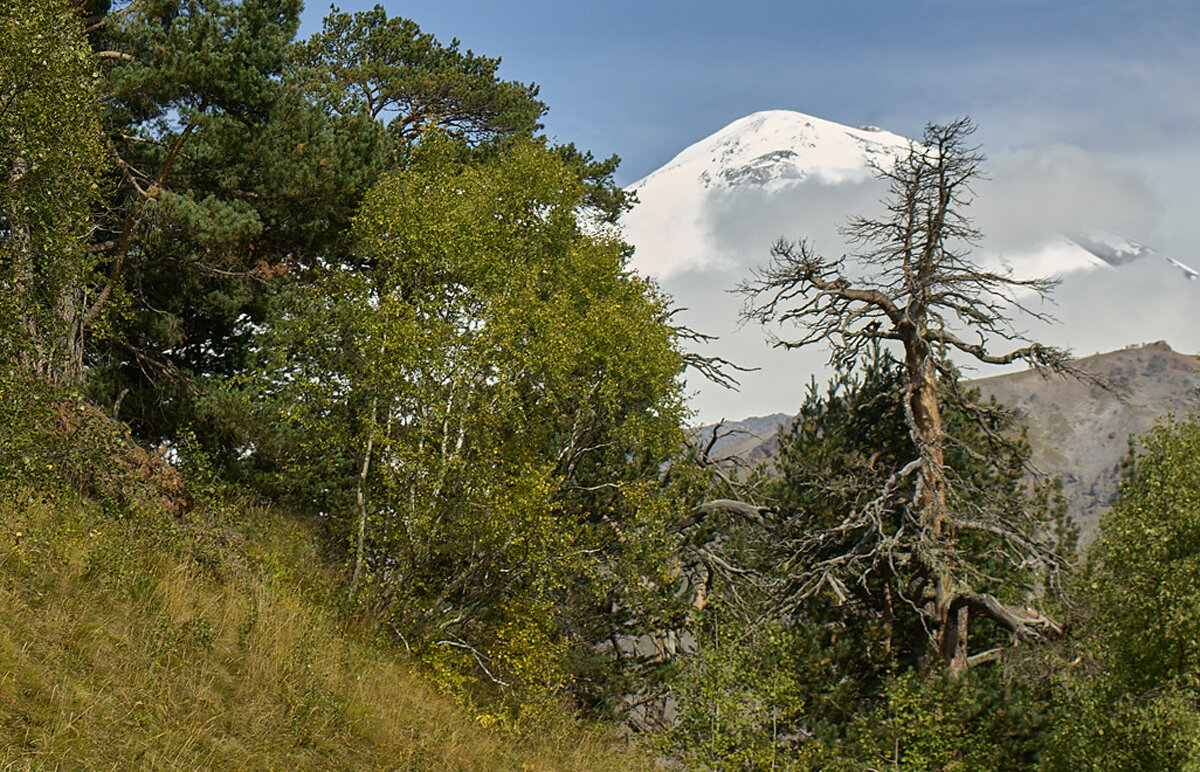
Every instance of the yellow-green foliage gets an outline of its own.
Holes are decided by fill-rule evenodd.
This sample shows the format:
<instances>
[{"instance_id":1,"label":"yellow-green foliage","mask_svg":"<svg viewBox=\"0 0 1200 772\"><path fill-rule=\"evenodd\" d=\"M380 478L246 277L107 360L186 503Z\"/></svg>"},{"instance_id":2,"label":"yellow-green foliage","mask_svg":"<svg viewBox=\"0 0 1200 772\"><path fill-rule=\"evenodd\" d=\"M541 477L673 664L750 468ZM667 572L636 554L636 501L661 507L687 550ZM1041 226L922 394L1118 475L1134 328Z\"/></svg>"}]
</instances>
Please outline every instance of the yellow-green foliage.
<instances>
[{"instance_id":1,"label":"yellow-green foliage","mask_svg":"<svg viewBox=\"0 0 1200 772\"><path fill-rule=\"evenodd\" d=\"M1061 722L1050 750L1048 768L1066 770L1131 770L1200 769L1200 416L1182 422L1166 421L1141 440L1121 483L1118 499L1102 520L1099 540L1090 552L1088 565L1076 582L1081 620L1078 637L1086 649L1078 675L1062 678L1068 720Z\"/></svg>"},{"instance_id":2,"label":"yellow-green foliage","mask_svg":"<svg viewBox=\"0 0 1200 772\"><path fill-rule=\"evenodd\" d=\"M65 0L0 0L0 220L0 287L0 361L18 358L41 375L66 384L80 376L81 316L88 298L86 283L96 259L85 249L91 211L98 201L107 160L101 144L97 102L92 85L94 63L83 32L82 19Z\"/></svg>"},{"instance_id":3,"label":"yellow-green foliage","mask_svg":"<svg viewBox=\"0 0 1200 772\"><path fill-rule=\"evenodd\" d=\"M910 672L900 676L887 685L886 701L880 726L882 763L895 770L963 770L983 768L979 754L979 738L971 737L970 730L955 714L956 702L953 692L963 690L963 686L952 681L943 682L936 676L925 676Z\"/></svg>"},{"instance_id":4,"label":"yellow-green foliage","mask_svg":"<svg viewBox=\"0 0 1200 772\"><path fill-rule=\"evenodd\" d=\"M1122 481L1117 502L1102 521L1099 541L1090 555L1093 570L1083 589L1091 594L1098 608L1097 634L1107 660L1117 676L1134 692L1157 688L1170 679L1200 671L1200 416L1187 421L1163 423L1140 442L1142 446Z\"/></svg>"},{"instance_id":5,"label":"yellow-green foliage","mask_svg":"<svg viewBox=\"0 0 1200 772\"><path fill-rule=\"evenodd\" d=\"M524 738L484 727L490 720L483 711L463 711L446 695L435 693L396 655L342 633L337 619L321 602L330 587L311 529L257 507L210 508L183 521L166 516L112 517L85 500L46 497L28 490L0 503L0 768L8 769L396 769L607 769L647 768L649 764L600 730L589 732L560 716L557 731Z\"/></svg>"},{"instance_id":6,"label":"yellow-green foliage","mask_svg":"<svg viewBox=\"0 0 1200 772\"><path fill-rule=\"evenodd\" d=\"M276 396L281 423L297 428L300 441L289 470L314 481L313 501L345 529L352 567L352 594L442 673L460 669L513 687L525 696L558 694L573 681L568 654L583 662L597 642L642 613L630 607L650 585L665 597L665 583L646 576L665 571L666 528L672 500L658 496L663 466L683 445L682 360L664 301L654 287L628 270L628 248L607 231L581 226L585 187L577 172L537 140L514 139L479 155L443 137L430 136L411 152L405 171L385 177L365 198L353 230L359 254L345 264L326 265L309 287L295 294L288 318L273 331L288 378L262 386Z\"/></svg>"},{"instance_id":7,"label":"yellow-green foliage","mask_svg":"<svg viewBox=\"0 0 1200 772\"><path fill-rule=\"evenodd\" d=\"M681 671L675 681L680 710L680 724L662 736L661 743L669 754L682 756L689 768L735 771L750 769L811 770L824 768L835 756L826 746L794 732L792 728L805 719L808 695L791 658L796 647L793 642L796 632L778 624L739 634L741 628L731 626L714 629L698 652L681 662Z\"/></svg>"}]
</instances>

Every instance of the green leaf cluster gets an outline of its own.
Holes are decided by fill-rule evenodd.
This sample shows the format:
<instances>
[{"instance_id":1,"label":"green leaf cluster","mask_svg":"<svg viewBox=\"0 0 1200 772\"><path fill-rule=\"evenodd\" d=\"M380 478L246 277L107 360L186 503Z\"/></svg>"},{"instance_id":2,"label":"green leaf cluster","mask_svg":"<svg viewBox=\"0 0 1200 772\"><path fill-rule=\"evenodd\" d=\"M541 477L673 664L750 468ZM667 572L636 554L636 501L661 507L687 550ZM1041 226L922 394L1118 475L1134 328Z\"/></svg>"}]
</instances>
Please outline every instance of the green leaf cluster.
<instances>
[{"instance_id":1,"label":"green leaf cluster","mask_svg":"<svg viewBox=\"0 0 1200 772\"><path fill-rule=\"evenodd\" d=\"M501 135L534 131L547 107L537 99L538 87L497 79L498 59L460 50L458 39L444 45L409 19L388 16L381 5L370 10L349 15L335 9L324 19L322 30L292 49L293 84L329 114L340 116L360 115L385 123L400 147L406 147L434 128L461 139L477 142Z\"/></svg>"},{"instance_id":2,"label":"green leaf cluster","mask_svg":"<svg viewBox=\"0 0 1200 772\"><path fill-rule=\"evenodd\" d=\"M296 293L267 346L279 359L264 390L275 394L282 419L304 437L287 473L313 480L312 503L344 524L356 589L414 649L439 652L534 691L558 692L583 664L568 661L635 617L651 620L631 607L649 584L664 585L669 543L663 526L672 504L659 496L662 467L682 446L681 360L660 294L626 267L627 248L580 209L586 188L578 173L538 141L517 137L481 155L448 136L431 136L414 149L405 172L387 176L367 196L353 226L357 253L352 263L325 265Z\"/></svg>"},{"instance_id":3,"label":"green leaf cluster","mask_svg":"<svg viewBox=\"0 0 1200 772\"><path fill-rule=\"evenodd\" d=\"M77 386L82 376L82 315L90 299L87 280L97 260L86 249L91 212L101 203L107 159L100 143L97 100L93 85L93 65L80 20L65 1L26 3L6 0L0 4L0 363L19 363L24 371L66 386Z\"/></svg>"},{"instance_id":4,"label":"green leaf cluster","mask_svg":"<svg viewBox=\"0 0 1200 772\"><path fill-rule=\"evenodd\" d=\"M1052 769L1111 770L1193 769L1200 765L1200 492L1200 419L1167 420L1133 445L1115 503L1102 520L1099 538L1074 584L1081 653L1061 681L1064 711L1070 718L1063 722L1051 750Z\"/></svg>"}]
</instances>

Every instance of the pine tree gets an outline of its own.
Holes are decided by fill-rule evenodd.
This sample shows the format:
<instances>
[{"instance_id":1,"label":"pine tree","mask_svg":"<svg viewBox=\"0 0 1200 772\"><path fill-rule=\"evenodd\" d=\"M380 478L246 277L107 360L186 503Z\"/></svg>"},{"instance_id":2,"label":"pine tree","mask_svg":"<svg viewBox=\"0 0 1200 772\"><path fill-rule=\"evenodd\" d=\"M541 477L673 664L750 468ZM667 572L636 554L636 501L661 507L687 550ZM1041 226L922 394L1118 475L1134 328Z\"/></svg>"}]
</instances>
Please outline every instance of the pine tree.
<instances>
[{"instance_id":1,"label":"pine tree","mask_svg":"<svg viewBox=\"0 0 1200 772\"><path fill-rule=\"evenodd\" d=\"M895 566L912 566L919 578L892 588L898 601L919 609L921 621L929 629L929 652L959 674L968 667L968 624L971 617L992 620L1023 640L1056 634L1059 626L1024 605L1005 604L971 586L976 559L966 546L976 535L996 537L1013 560L1051 566L1058 564L1052 545L1030 533L1023 521L968 496L969 486L950 460L956 444L944 425L948 403L975 420L985 438L994 437L992 410L960 393L949 357L951 352L993 365L1023 361L1045 372L1073 372L1067 352L1024 339L1010 324L1010 309L1026 310L1023 297L1045 295L1054 285L1048 280L1023 280L984 269L970 259L970 247L980 236L965 213L982 157L966 143L974 128L966 119L926 129L923 142L878 175L890 182L886 219L852 218L845 231L857 246L862 277L846 269L845 258L829 259L816 254L807 243L778 242L772 251L773 262L743 288L751 300L745 317L760 322L784 321L800 328L798 337L778 342L787 349L827 342L833 364L851 364L873 345L890 341L901 349L902 385L895 397L909 434L908 454L898 457L880 480L874 497L847 513L845 521L821 530L795 545L797 566L803 566L796 591L802 597L826 587L843 596L847 586ZM882 523L900 517L902 538L893 538ZM843 554L827 554L830 539L845 546ZM1016 347L1000 354L992 353L994 346L1015 341ZM989 449L962 445L963 454L987 454Z\"/></svg>"}]
</instances>

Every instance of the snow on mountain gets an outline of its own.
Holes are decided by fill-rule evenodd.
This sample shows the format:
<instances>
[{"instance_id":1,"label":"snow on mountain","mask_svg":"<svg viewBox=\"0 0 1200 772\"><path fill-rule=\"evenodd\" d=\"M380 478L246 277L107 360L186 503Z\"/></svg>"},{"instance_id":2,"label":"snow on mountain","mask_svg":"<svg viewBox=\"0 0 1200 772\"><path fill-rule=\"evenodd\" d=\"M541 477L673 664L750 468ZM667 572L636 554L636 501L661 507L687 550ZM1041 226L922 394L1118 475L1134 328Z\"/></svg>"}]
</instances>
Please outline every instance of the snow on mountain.
<instances>
[{"instance_id":1,"label":"snow on mountain","mask_svg":"<svg viewBox=\"0 0 1200 772\"><path fill-rule=\"evenodd\" d=\"M1153 249L1143 244L1135 242L1121 234L1110 231L1094 232L1073 234L1067 237L1077 244L1110 265L1120 266L1154 253Z\"/></svg>"},{"instance_id":2,"label":"snow on mountain","mask_svg":"<svg viewBox=\"0 0 1200 772\"><path fill-rule=\"evenodd\" d=\"M770 245L780 238L806 238L818 252L828 255L852 252L838 230L850 215L885 216L879 203L887 188L872 172L910 150L913 140L874 127L853 128L797 112L774 110L751 114L686 148L666 164L630 187L640 202L623 220L624 235L636 248L633 267L657 280L684 310L677 320L721 340L700 350L761 371L741 375L742 393L727 392L696 378L689 380L700 421L772 412L795 413L810 378L826 379L828 351L777 349L759 327L738 325L741 298L730 291L768 261ZM986 268L1011 271L1015 277L1051 276L1064 279L1049 306L1034 299L1036 309L1057 317L1063 324L1051 327L1016 316L1015 322L1035 338L1087 353L1163 338L1182 351L1200 351L1200 304L1196 303L1194 283L1178 280L1200 276L1200 272L1117 232L1146 233L1153 208L1125 170L1106 167L1103 160L1076 149L1053 148L1000 152L1000 169L987 168L970 213L987 236L974 255ZM791 329L772 331L787 338Z\"/></svg>"},{"instance_id":3,"label":"snow on mountain","mask_svg":"<svg viewBox=\"0 0 1200 772\"><path fill-rule=\"evenodd\" d=\"M1172 258L1168 257L1166 259L1168 263L1174 266L1182 271L1187 280L1194 281L1200 278L1200 272Z\"/></svg>"},{"instance_id":4,"label":"snow on mountain","mask_svg":"<svg viewBox=\"0 0 1200 772\"><path fill-rule=\"evenodd\" d=\"M754 113L736 121L709 137L685 149L663 167L632 186L633 190L650 195L663 183L675 177L696 180L703 188L751 185L768 192L776 192L785 186L811 178L833 184L870 177L869 163L887 165L910 147L910 140L875 127L855 129L793 111L773 110Z\"/></svg>"},{"instance_id":5,"label":"snow on mountain","mask_svg":"<svg viewBox=\"0 0 1200 772\"><path fill-rule=\"evenodd\" d=\"M1105 230L1071 235L1069 240L1110 266L1119 267L1140 259L1160 256L1156 250L1144 244L1135 241L1117 232ZM1200 275L1199 271L1169 256L1162 256L1167 263L1180 270L1188 280L1196 280Z\"/></svg>"},{"instance_id":6,"label":"snow on mountain","mask_svg":"<svg viewBox=\"0 0 1200 772\"><path fill-rule=\"evenodd\" d=\"M705 208L713 199L746 190L771 195L808 181L831 186L871 179L871 164L889 165L910 147L910 139L873 127L856 129L794 111L775 110L758 112L738 120L684 150L665 165L630 187L641 203L625 217L625 230L639 248L635 266L660 279L689 270L723 263L706 234Z\"/></svg>"}]
</instances>

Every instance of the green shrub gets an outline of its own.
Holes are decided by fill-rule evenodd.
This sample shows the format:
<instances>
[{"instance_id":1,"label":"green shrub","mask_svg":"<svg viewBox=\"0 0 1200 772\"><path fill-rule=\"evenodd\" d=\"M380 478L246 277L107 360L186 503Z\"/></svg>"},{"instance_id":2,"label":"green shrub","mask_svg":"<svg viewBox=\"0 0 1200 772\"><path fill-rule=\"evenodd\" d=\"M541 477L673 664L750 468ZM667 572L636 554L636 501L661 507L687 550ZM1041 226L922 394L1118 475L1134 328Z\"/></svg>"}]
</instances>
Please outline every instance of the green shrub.
<instances>
[{"instance_id":1,"label":"green shrub","mask_svg":"<svg viewBox=\"0 0 1200 772\"><path fill-rule=\"evenodd\" d=\"M1047 768L1057 770L1200 770L1200 416L1183 421L1166 420L1137 443L1124 471L1117 500L1101 522L1100 535L1075 583L1077 640L1081 649L1079 673L1061 677L1062 716L1050 746Z\"/></svg>"}]
</instances>

